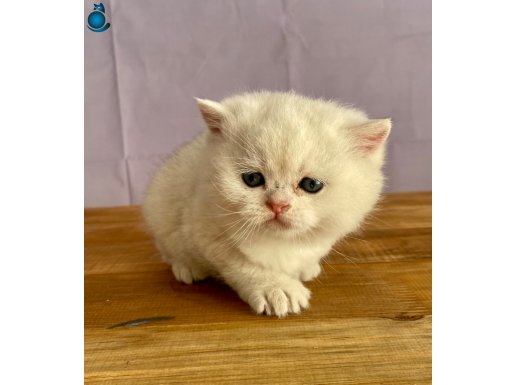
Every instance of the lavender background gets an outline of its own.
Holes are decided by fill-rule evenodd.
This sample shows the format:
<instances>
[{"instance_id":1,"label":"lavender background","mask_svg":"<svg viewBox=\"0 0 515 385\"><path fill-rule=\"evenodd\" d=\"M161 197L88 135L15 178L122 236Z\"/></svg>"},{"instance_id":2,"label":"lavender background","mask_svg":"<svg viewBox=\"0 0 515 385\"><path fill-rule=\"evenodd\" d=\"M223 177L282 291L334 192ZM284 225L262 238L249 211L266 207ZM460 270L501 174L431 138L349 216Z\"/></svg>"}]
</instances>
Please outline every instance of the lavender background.
<instances>
[{"instance_id":1,"label":"lavender background","mask_svg":"<svg viewBox=\"0 0 515 385\"><path fill-rule=\"evenodd\" d=\"M252 1L224 0L115 0L103 2L110 28L102 33L90 32L86 26L86 20L93 7L93 0L85 2L85 207L138 204L154 170L169 153L196 135L203 127L193 96L218 100L238 92L258 89L293 90L309 96L331 98L363 108L372 117L392 117L394 123L385 170L388 178L387 191L431 190L431 0L341 0L256 0Z\"/></svg>"}]
</instances>

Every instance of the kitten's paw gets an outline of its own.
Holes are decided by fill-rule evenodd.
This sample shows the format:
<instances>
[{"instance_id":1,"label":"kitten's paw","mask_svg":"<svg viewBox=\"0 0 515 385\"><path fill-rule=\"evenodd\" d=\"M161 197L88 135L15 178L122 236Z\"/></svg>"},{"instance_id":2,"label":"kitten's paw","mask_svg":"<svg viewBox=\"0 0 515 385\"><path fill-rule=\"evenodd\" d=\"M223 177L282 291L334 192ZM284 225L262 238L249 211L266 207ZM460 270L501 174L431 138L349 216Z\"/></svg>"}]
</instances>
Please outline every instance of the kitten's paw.
<instances>
[{"instance_id":1,"label":"kitten's paw","mask_svg":"<svg viewBox=\"0 0 515 385\"><path fill-rule=\"evenodd\" d=\"M315 265L311 265L305 269L300 272L300 280L303 281L307 281L311 280L315 278L319 275L321 271L321 267L320 264L313 264Z\"/></svg>"},{"instance_id":2,"label":"kitten's paw","mask_svg":"<svg viewBox=\"0 0 515 385\"><path fill-rule=\"evenodd\" d=\"M208 273L203 269L199 267L192 266L188 266L184 264L176 262L172 262L172 270L175 277L179 282L182 282L187 284L191 284L195 281L200 281L208 277Z\"/></svg>"},{"instance_id":3,"label":"kitten's paw","mask_svg":"<svg viewBox=\"0 0 515 385\"><path fill-rule=\"evenodd\" d=\"M303 286L301 282L295 280L291 280L279 285L269 286L263 289L254 291L249 295L249 305L259 314L275 315L279 317L283 317L290 313L299 313L301 309L309 307L310 292L307 288Z\"/></svg>"}]
</instances>

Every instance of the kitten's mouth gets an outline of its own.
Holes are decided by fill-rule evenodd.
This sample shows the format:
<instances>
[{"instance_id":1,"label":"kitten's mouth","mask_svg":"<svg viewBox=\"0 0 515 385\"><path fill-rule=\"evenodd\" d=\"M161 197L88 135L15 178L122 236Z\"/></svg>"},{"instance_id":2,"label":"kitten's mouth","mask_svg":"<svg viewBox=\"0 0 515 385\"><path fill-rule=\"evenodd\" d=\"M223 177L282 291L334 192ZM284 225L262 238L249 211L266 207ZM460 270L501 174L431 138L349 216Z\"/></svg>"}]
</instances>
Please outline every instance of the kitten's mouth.
<instances>
[{"instance_id":1,"label":"kitten's mouth","mask_svg":"<svg viewBox=\"0 0 515 385\"><path fill-rule=\"evenodd\" d=\"M287 222L283 219L281 217L277 216L278 217L274 217L268 220L266 223L274 227L285 229L291 228L291 224Z\"/></svg>"}]
</instances>

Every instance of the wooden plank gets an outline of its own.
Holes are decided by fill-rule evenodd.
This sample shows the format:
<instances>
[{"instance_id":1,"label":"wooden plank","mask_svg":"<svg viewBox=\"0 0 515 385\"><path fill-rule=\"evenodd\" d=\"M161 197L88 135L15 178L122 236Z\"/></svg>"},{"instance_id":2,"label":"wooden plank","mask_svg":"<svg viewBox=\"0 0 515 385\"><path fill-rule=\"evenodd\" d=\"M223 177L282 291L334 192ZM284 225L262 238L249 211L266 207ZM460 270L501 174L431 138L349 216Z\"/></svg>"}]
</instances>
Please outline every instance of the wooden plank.
<instances>
[{"instance_id":1,"label":"wooden plank","mask_svg":"<svg viewBox=\"0 0 515 385\"><path fill-rule=\"evenodd\" d=\"M215 281L208 281L189 286L176 281L165 264L161 271L86 275L85 280L86 291L85 302L85 328L104 328L131 319L162 316L175 317L174 324L221 322L232 320L239 321L261 319L253 314L248 306L228 287ZM400 317L404 314L417 315L431 315L431 303L430 292L431 282L431 261L423 260L392 263L344 264L335 265L330 268L325 264L323 274L316 280L306 284L312 291L311 308L300 314L287 318L293 320L312 321L320 319L343 317L363 317L368 316L392 318Z\"/></svg>"},{"instance_id":2,"label":"wooden plank","mask_svg":"<svg viewBox=\"0 0 515 385\"><path fill-rule=\"evenodd\" d=\"M310 308L301 314L282 319L257 316L226 286L213 280L190 286L177 283L168 266L159 260L151 239L145 232L138 206L85 210L85 382L95 384L207 384L273 383L290 384L418 384L431 383L431 193L408 193L387 195L364 229L337 245L327 259L320 277L307 285L313 294ZM137 326L109 328L124 321L168 317Z\"/></svg>"},{"instance_id":3,"label":"wooden plank","mask_svg":"<svg viewBox=\"0 0 515 385\"><path fill-rule=\"evenodd\" d=\"M328 319L321 319L316 322L297 322L293 328L290 322L274 319L265 319L207 324L166 325L128 329L112 329L107 333L102 330L87 330L85 334L86 370L85 383L94 384L313 384L420 384L431 382L431 316L415 320L403 321L375 318Z\"/></svg>"}]
</instances>

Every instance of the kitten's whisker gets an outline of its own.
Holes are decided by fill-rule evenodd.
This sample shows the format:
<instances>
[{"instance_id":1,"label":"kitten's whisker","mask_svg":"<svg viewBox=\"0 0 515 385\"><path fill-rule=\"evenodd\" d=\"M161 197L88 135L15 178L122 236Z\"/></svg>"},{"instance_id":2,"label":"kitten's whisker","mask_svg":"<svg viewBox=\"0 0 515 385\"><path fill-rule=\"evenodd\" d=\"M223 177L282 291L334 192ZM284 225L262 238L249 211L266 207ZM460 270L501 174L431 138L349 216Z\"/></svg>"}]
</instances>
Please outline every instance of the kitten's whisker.
<instances>
[{"instance_id":1,"label":"kitten's whisker","mask_svg":"<svg viewBox=\"0 0 515 385\"><path fill-rule=\"evenodd\" d=\"M248 227L248 230L245 236L241 242L242 243L247 241L248 239L251 246L251 241L256 222L253 220Z\"/></svg>"},{"instance_id":2,"label":"kitten's whisker","mask_svg":"<svg viewBox=\"0 0 515 385\"><path fill-rule=\"evenodd\" d=\"M244 224L243 228L242 229L238 234L237 232L237 237L233 237L234 241L235 239L235 244L240 244L241 242L245 237L248 230L250 226L250 219L247 219Z\"/></svg>"},{"instance_id":3,"label":"kitten's whisker","mask_svg":"<svg viewBox=\"0 0 515 385\"><path fill-rule=\"evenodd\" d=\"M241 243L246 242L249 237L252 237L253 234L257 223L256 219L253 217L251 217L250 223L248 227L248 231L247 231L245 236L241 242Z\"/></svg>"},{"instance_id":4,"label":"kitten's whisker","mask_svg":"<svg viewBox=\"0 0 515 385\"><path fill-rule=\"evenodd\" d=\"M241 242L245 242L248 238L249 243L249 247L252 247L252 240L257 223L258 223L256 219L254 218L252 221L249 233L245 239Z\"/></svg>"},{"instance_id":5,"label":"kitten's whisker","mask_svg":"<svg viewBox=\"0 0 515 385\"><path fill-rule=\"evenodd\" d=\"M334 271L338 273L338 270L327 261L324 260L324 263Z\"/></svg>"},{"instance_id":6,"label":"kitten's whisker","mask_svg":"<svg viewBox=\"0 0 515 385\"><path fill-rule=\"evenodd\" d=\"M324 284L318 277L314 277L314 280L316 280L316 282L323 286L324 286ZM323 274L323 271L322 272Z\"/></svg>"},{"instance_id":7,"label":"kitten's whisker","mask_svg":"<svg viewBox=\"0 0 515 385\"><path fill-rule=\"evenodd\" d=\"M234 226L234 224L236 224L242 221L243 220L244 220L243 218L239 218L234 221L230 222L226 224L222 224L222 227L232 226L230 228Z\"/></svg>"},{"instance_id":8,"label":"kitten's whisker","mask_svg":"<svg viewBox=\"0 0 515 385\"><path fill-rule=\"evenodd\" d=\"M230 213L234 212L220 205L215 203L216 206L221 209Z\"/></svg>"},{"instance_id":9,"label":"kitten's whisker","mask_svg":"<svg viewBox=\"0 0 515 385\"><path fill-rule=\"evenodd\" d=\"M204 217L209 218L220 218L227 217L233 215L235 215L243 213L244 212L231 212L233 213L215 214L208 214L204 215Z\"/></svg>"},{"instance_id":10,"label":"kitten's whisker","mask_svg":"<svg viewBox=\"0 0 515 385\"><path fill-rule=\"evenodd\" d=\"M244 214L246 212L244 211L232 211L222 208L224 207L218 206L228 212L224 213L222 213L206 214L205 217L224 217L232 215L240 214Z\"/></svg>"},{"instance_id":11,"label":"kitten's whisker","mask_svg":"<svg viewBox=\"0 0 515 385\"><path fill-rule=\"evenodd\" d=\"M231 242L230 243L231 246L236 246L234 245L239 244L242 237L248 226L250 220L249 218L245 218L245 220L242 226L234 233L232 237L231 237L233 241Z\"/></svg>"},{"instance_id":12,"label":"kitten's whisker","mask_svg":"<svg viewBox=\"0 0 515 385\"><path fill-rule=\"evenodd\" d=\"M230 226L222 232L218 234L217 233L217 238L231 230L231 229L239 224L243 219L244 218L241 218L237 220L226 225L223 227L231 225Z\"/></svg>"},{"instance_id":13,"label":"kitten's whisker","mask_svg":"<svg viewBox=\"0 0 515 385\"><path fill-rule=\"evenodd\" d=\"M348 256L340 252L333 248L331 248L332 251L342 256L349 261L354 265L358 267L359 267L358 264L357 264Z\"/></svg>"},{"instance_id":14,"label":"kitten's whisker","mask_svg":"<svg viewBox=\"0 0 515 385\"><path fill-rule=\"evenodd\" d=\"M351 239L363 242L369 242L369 241L364 239L355 237L348 235L346 235L343 240L347 241L345 240L348 239L346 238Z\"/></svg>"}]
</instances>

